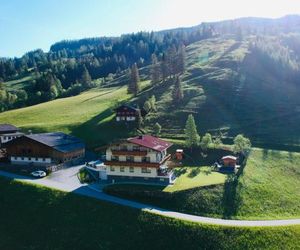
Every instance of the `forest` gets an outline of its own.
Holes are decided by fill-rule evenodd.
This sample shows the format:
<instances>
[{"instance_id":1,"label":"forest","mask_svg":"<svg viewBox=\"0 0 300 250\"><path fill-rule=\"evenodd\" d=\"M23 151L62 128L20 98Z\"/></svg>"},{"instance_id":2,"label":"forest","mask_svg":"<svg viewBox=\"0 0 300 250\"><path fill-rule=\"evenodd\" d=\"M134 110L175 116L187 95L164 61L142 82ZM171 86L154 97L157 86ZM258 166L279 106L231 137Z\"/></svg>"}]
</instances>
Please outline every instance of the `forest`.
<instances>
[{"instance_id":1,"label":"forest","mask_svg":"<svg viewBox=\"0 0 300 250\"><path fill-rule=\"evenodd\" d=\"M142 32L113 37L88 38L70 41L66 40L53 44L48 53L39 49L29 52L19 58L0 58L0 111L33 105L62 97L77 95L83 91L104 83L107 77L128 73L135 63L139 69L152 64L154 59L156 66L157 75L172 75L172 67L178 62L176 58L181 52L184 47L198 41L219 37L231 37L238 41L251 38L251 51L257 59L263 61L274 73L283 79L288 78L293 81L299 77L300 53L300 34L296 32L300 27L300 16L289 16L279 19L245 18L234 20L211 23L203 23L195 27L174 29L156 32ZM11 88L6 82L15 81L29 76L28 82L21 88Z\"/></svg>"}]
</instances>

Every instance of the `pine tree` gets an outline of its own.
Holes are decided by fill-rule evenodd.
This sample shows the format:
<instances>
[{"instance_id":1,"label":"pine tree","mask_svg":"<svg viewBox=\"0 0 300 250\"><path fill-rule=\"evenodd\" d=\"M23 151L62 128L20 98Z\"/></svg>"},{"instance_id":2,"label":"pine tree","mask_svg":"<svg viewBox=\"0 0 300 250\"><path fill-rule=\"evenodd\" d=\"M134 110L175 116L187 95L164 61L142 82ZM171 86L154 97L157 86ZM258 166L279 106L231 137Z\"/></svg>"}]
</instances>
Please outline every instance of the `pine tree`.
<instances>
[{"instance_id":1,"label":"pine tree","mask_svg":"<svg viewBox=\"0 0 300 250\"><path fill-rule=\"evenodd\" d=\"M147 100L147 102L146 100L143 106L143 108L148 114L150 112L152 108L151 109L151 105L150 101Z\"/></svg>"},{"instance_id":2,"label":"pine tree","mask_svg":"<svg viewBox=\"0 0 300 250\"><path fill-rule=\"evenodd\" d=\"M140 110L138 111L137 124L138 128L141 129L144 123L143 117L142 116Z\"/></svg>"},{"instance_id":3,"label":"pine tree","mask_svg":"<svg viewBox=\"0 0 300 250\"><path fill-rule=\"evenodd\" d=\"M151 73L151 82L153 85L157 84L160 80L160 65L155 54L152 54L152 58Z\"/></svg>"},{"instance_id":4,"label":"pine tree","mask_svg":"<svg viewBox=\"0 0 300 250\"><path fill-rule=\"evenodd\" d=\"M154 95L153 94L149 100L151 106L151 110L153 111L157 111L156 103L156 99Z\"/></svg>"},{"instance_id":5,"label":"pine tree","mask_svg":"<svg viewBox=\"0 0 300 250\"><path fill-rule=\"evenodd\" d=\"M160 69L161 73L163 82L165 82L167 78L169 75L168 61L168 57L167 53L164 53L162 57L162 60L160 65L161 71Z\"/></svg>"},{"instance_id":6,"label":"pine tree","mask_svg":"<svg viewBox=\"0 0 300 250\"><path fill-rule=\"evenodd\" d=\"M178 59L177 66L177 73L182 74L185 72L185 63L186 57L185 46L183 45L181 46L180 47L178 52L177 61Z\"/></svg>"},{"instance_id":7,"label":"pine tree","mask_svg":"<svg viewBox=\"0 0 300 250\"><path fill-rule=\"evenodd\" d=\"M88 70L85 65L84 65L81 77L81 83L84 88L90 88L92 84L92 80Z\"/></svg>"},{"instance_id":8,"label":"pine tree","mask_svg":"<svg viewBox=\"0 0 300 250\"><path fill-rule=\"evenodd\" d=\"M185 129L186 145L192 149L193 147L198 146L200 139L200 137L197 131L197 130L194 118L192 114L190 114L186 122Z\"/></svg>"},{"instance_id":9,"label":"pine tree","mask_svg":"<svg viewBox=\"0 0 300 250\"><path fill-rule=\"evenodd\" d=\"M168 50L167 64L169 73L169 75L175 77L176 73L177 63L177 51L175 45L172 45Z\"/></svg>"},{"instance_id":10,"label":"pine tree","mask_svg":"<svg viewBox=\"0 0 300 250\"><path fill-rule=\"evenodd\" d=\"M182 103L181 102L184 96L183 93L181 84L181 80L179 76L177 76L175 80L175 84L172 94L173 102L176 104Z\"/></svg>"},{"instance_id":11,"label":"pine tree","mask_svg":"<svg viewBox=\"0 0 300 250\"><path fill-rule=\"evenodd\" d=\"M132 67L130 71L130 80L128 88L128 92L135 95L136 97L140 90L140 81L139 72L136 62Z\"/></svg>"},{"instance_id":12,"label":"pine tree","mask_svg":"<svg viewBox=\"0 0 300 250\"><path fill-rule=\"evenodd\" d=\"M157 122L156 122L153 128L154 134L157 136L160 134L162 126L161 128L161 125Z\"/></svg>"}]
</instances>

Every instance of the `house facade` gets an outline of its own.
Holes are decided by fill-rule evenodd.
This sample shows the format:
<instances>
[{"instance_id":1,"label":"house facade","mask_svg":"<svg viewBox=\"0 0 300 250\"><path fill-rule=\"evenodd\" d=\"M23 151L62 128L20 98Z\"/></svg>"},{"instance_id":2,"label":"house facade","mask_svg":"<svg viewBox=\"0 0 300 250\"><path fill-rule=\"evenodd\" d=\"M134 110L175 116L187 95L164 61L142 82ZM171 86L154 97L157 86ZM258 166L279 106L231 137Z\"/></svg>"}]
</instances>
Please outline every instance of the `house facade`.
<instances>
[{"instance_id":1,"label":"house facade","mask_svg":"<svg viewBox=\"0 0 300 250\"><path fill-rule=\"evenodd\" d=\"M128 105L122 105L115 110L116 114L116 121L119 122L133 122L137 120L139 115L140 111L139 109Z\"/></svg>"},{"instance_id":2,"label":"house facade","mask_svg":"<svg viewBox=\"0 0 300 250\"><path fill-rule=\"evenodd\" d=\"M23 133L19 132L19 128L15 127L14 125L8 124L0 124L0 147L4 147L2 146L7 142L22 136L23 135L24 135Z\"/></svg>"},{"instance_id":3,"label":"house facade","mask_svg":"<svg viewBox=\"0 0 300 250\"><path fill-rule=\"evenodd\" d=\"M85 146L83 142L79 139L73 136L67 135L63 133L58 132L56 133L48 133L25 135L18 138L14 140L10 141L5 144L7 155L12 164L21 165L25 165L48 166L58 164L78 159L84 157L85 153Z\"/></svg>"},{"instance_id":4,"label":"house facade","mask_svg":"<svg viewBox=\"0 0 300 250\"><path fill-rule=\"evenodd\" d=\"M106 151L106 161L104 162L107 179L113 182L124 181L136 181L151 182L167 184L173 183L175 179L175 176L172 170L167 165L168 160L172 157L167 153L167 149L173 144L149 135L144 135L122 141L109 146Z\"/></svg>"}]
</instances>

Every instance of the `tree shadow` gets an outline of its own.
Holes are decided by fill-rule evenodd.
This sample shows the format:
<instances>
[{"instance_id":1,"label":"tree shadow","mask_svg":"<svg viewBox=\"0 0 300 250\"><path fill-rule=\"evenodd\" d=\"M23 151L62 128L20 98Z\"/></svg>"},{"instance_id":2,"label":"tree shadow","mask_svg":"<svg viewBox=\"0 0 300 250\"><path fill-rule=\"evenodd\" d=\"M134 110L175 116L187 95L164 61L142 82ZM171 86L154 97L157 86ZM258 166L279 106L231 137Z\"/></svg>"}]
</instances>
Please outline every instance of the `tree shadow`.
<instances>
[{"instance_id":1,"label":"tree shadow","mask_svg":"<svg viewBox=\"0 0 300 250\"><path fill-rule=\"evenodd\" d=\"M238 178L236 175L232 174L227 176L224 186L224 189L222 201L222 205L224 209L223 212L223 218L230 218L235 215L236 215L241 204L242 200L239 193L238 192Z\"/></svg>"},{"instance_id":2,"label":"tree shadow","mask_svg":"<svg viewBox=\"0 0 300 250\"><path fill-rule=\"evenodd\" d=\"M178 168L180 169L176 169L175 168L174 173L176 176L177 177L178 177L186 173L187 171L187 169L185 168Z\"/></svg>"},{"instance_id":3,"label":"tree shadow","mask_svg":"<svg viewBox=\"0 0 300 250\"><path fill-rule=\"evenodd\" d=\"M194 167L190 172L188 175L189 178L193 178L197 176L200 172L201 171L200 167Z\"/></svg>"},{"instance_id":4,"label":"tree shadow","mask_svg":"<svg viewBox=\"0 0 300 250\"><path fill-rule=\"evenodd\" d=\"M87 149L93 149L100 146L103 146L109 143L118 140L116 139L126 138L133 134L135 130L135 124L131 124L121 123L116 122L113 115L113 111L110 107L99 114L95 116L89 120L77 126L72 126L74 127L69 128L73 135L77 136L86 142L87 142Z\"/></svg>"}]
</instances>

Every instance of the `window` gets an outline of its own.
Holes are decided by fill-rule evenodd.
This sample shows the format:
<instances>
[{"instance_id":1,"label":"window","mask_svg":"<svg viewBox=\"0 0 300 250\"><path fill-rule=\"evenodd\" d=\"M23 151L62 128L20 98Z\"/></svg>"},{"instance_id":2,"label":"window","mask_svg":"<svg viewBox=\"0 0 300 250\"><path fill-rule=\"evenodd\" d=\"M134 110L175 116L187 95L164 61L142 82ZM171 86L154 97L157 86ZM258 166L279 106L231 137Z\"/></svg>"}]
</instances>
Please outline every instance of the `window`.
<instances>
[{"instance_id":1,"label":"window","mask_svg":"<svg viewBox=\"0 0 300 250\"><path fill-rule=\"evenodd\" d=\"M150 162L150 157L142 157L142 162Z\"/></svg>"},{"instance_id":2,"label":"window","mask_svg":"<svg viewBox=\"0 0 300 250\"><path fill-rule=\"evenodd\" d=\"M43 157L43 161L46 161L45 157L44 159Z\"/></svg>"},{"instance_id":3,"label":"window","mask_svg":"<svg viewBox=\"0 0 300 250\"><path fill-rule=\"evenodd\" d=\"M15 160L19 159L17 158L19 157L14 157Z\"/></svg>"},{"instance_id":4,"label":"window","mask_svg":"<svg viewBox=\"0 0 300 250\"><path fill-rule=\"evenodd\" d=\"M112 165L110 168L111 173L112 172L116 171L115 170L115 169Z\"/></svg>"},{"instance_id":5,"label":"window","mask_svg":"<svg viewBox=\"0 0 300 250\"><path fill-rule=\"evenodd\" d=\"M121 147L121 151L127 151L127 146L125 145L121 145L120 149Z\"/></svg>"},{"instance_id":6,"label":"window","mask_svg":"<svg viewBox=\"0 0 300 250\"><path fill-rule=\"evenodd\" d=\"M29 157L28 160L31 161L31 157Z\"/></svg>"},{"instance_id":7,"label":"window","mask_svg":"<svg viewBox=\"0 0 300 250\"><path fill-rule=\"evenodd\" d=\"M141 170L142 173L151 173L151 168L149 168L143 167Z\"/></svg>"},{"instance_id":8,"label":"window","mask_svg":"<svg viewBox=\"0 0 300 250\"><path fill-rule=\"evenodd\" d=\"M134 157L132 156L126 156L126 161L129 162L134 162Z\"/></svg>"},{"instance_id":9,"label":"window","mask_svg":"<svg viewBox=\"0 0 300 250\"><path fill-rule=\"evenodd\" d=\"M120 167L120 172L125 172L125 168L124 167Z\"/></svg>"},{"instance_id":10,"label":"window","mask_svg":"<svg viewBox=\"0 0 300 250\"><path fill-rule=\"evenodd\" d=\"M119 156L112 155L111 160L114 161L119 161Z\"/></svg>"},{"instance_id":11,"label":"window","mask_svg":"<svg viewBox=\"0 0 300 250\"><path fill-rule=\"evenodd\" d=\"M133 146L133 151L140 151L140 147L138 146Z\"/></svg>"},{"instance_id":12,"label":"window","mask_svg":"<svg viewBox=\"0 0 300 250\"><path fill-rule=\"evenodd\" d=\"M134 171L134 167L130 167L129 170L130 173L133 173Z\"/></svg>"},{"instance_id":13,"label":"window","mask_svg":"<svg viewBox=\"0 0 300 250\"><path fill-rule=\"evenodd\" d=\"M24 157L21 157L21 160L24 160Z\"/></svg>"},{"instance_id":14,"label":"window","mask_svg":"<svg viewBox=\"0 0 300 250\"><path fill-rule=\"evenodd\" d=\"M35 161L38 161L38 158L35 158Z\"/></svg>"}]
</instances>

